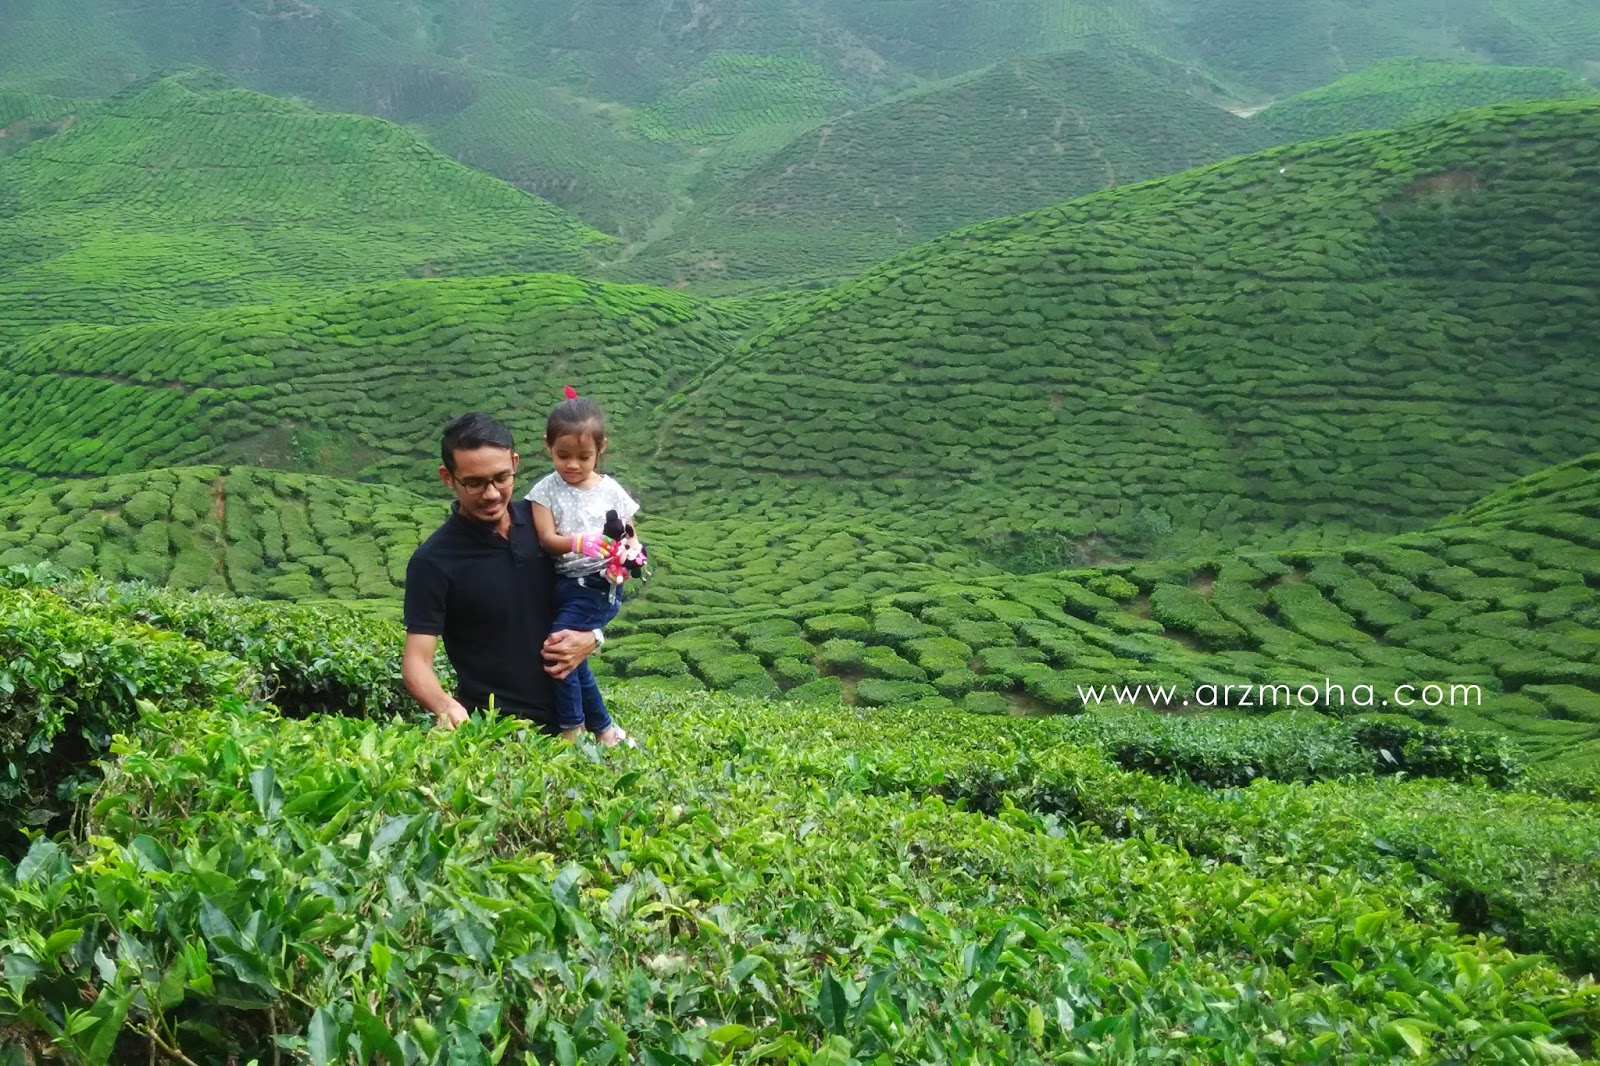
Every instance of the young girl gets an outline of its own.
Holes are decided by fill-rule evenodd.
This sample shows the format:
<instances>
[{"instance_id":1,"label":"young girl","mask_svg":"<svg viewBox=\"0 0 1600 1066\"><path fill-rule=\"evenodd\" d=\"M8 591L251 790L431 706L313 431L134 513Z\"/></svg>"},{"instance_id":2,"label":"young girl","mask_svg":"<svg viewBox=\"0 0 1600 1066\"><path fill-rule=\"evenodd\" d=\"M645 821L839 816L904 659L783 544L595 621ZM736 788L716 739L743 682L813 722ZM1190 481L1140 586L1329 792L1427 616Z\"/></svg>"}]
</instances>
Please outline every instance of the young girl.
<instances>
[{"instance_id":1,"label":"young girl","mask_svg":"<svg viewBox=\"0 0 1600 1066\"><path fill-rule=\"evenodd\" d=\"M576 396L569 386L566 400L556 406L548 416L545 439L555 470L535 484L525 497L531 502L535 528L544 549L557 559L557 610L551 631L599 629L615 617L620 604L620 590L606 578L600 543L607 512L614 509L625 523L631 521L639 505L615 480L595 469L606 448L605 417L598 405ZM611 719L587 660L565 678L555 681L558 722L564 738L574 741L585 726L607 747L630 739Z\"/></svg>"}]
</instances>

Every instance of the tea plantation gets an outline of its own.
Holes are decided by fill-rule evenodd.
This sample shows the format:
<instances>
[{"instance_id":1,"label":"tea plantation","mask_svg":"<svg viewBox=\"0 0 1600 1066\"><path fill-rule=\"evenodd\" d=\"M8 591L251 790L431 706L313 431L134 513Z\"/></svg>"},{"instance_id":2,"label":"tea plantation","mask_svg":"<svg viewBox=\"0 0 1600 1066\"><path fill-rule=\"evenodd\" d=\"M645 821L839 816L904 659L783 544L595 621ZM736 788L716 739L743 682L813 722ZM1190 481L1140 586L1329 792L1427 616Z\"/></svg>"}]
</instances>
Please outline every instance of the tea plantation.
<instances>
[{"instance_id":1,"label":"tea plantation","mask_svg":"<svg viewBox=\"0 0 1600 1066\"><path fill-rule=\"evenodd\" d=\"M437 269L470 273L505 269L505 259L446 256L451 241L524 240L488 215L463 216L453 237L386 224L376 247L399 241L396 259L357 255L338 235L354 207L318 186L279 205L307 219L246 240L250 215L217 178L216 205L109 184L73 227L148 208L154 230L73 237L65 213L23 215L60 230L48 258L17 262L0 283L47 296L6 304L13 341L0 368L0 405L12 430L0 451L4 488L181 463L238 462L408 483L431 468L429 436L460 405L508 409L527 441L547 400L572 380L610 406L625 441L622 470L686 517L814 513L1034 560L1024 570L1162 551L1205 530L1204 551L1253 542L1337 546L1357 535L1417 528L1506 479L1600 447L1592 417L1594 300L1596 105L1580 101L1484 109L1398 133L1374 133L1265 153L940 237L806 303L698 302L674 292L555 277L393 282L336 294L306 294L306 286ZM107 112L3 162L48 197L48 154L94 147L94 124L120 121ZM199 94L171 78L132 98L260 100L231 90ZM493 181L482 187L519 212L553 211ZM194 314L249 291L280 303ZM88 194L112 179L92 165L74 171ZM224 226L186 220L195 214L246 213ZM183 317L106 329L100 322ZM24 253L46 255L46 246L23 236Z\"/></svg>"},{"instance_id":2,"label":"tea plantation","mask_svg":"<svg viewBox=\"0 0 1600 1066\"><path fill-rule=\"evenodd\" d=\"M1550 68L1527 68L1431 61L1406 57L1389 60L1278 102L1251 119L1269 128L1272 141L1289 143L1366 129L1390 128L1420 123L1468 108L1518 101L1596 96L1595 88L1568 71Z\"/></svg>"},{"instance_id":3,"label":"tea plantation","mask_svg":"<svg viewBox=\"0 0 1600 1066\"><path fill-rule=\"evenodd\" d=\"M1332 714L1401 713L1422 722L1505 733L1539 764L1600 765L1600 535L1600 454L1516 483L1428 530L1337 550L1234 554L1020 576L926 538L906 538L872 527L799 520L687 521L667 516L644 524L657 575L611 628L617 638L595 664L600 676L644 681L676 691L708 689L758 697L1006 715L1142 707L1170 711L1231 708L1250 715L1306 704ZM0 566L52 561L112 578L276 599L380 600L379 614L392 618L409 552L443 517L443 504L400 490L242 468L200 468L109 478L43 491L0 507ZM387 639L398 648L401 630L390 620Z\"/></svg>"},{"instance_id":4,"label":"tea plantation","mask_svg":"<svg viewBox=\"0 0 1600 1066\"><path fill-rule=\"evenodd\" d=\"M663 490L687 516L758 511L770 501L819 514L873 515L904 530L965 542L1111 539L1122 553L1202 533L1220 548L1279 533L1331 547L1355 533L1407 529L1467 503L1507 477L1571 458L1600 445L1593 409L1600 230L1600 104L1573 102L1480 109L1424 126L1289 147L956 232L913 250L784 314L670 410L659 451Z\"/></svg>"},{"instance_id":5,"label":"tea plantation","mask_svg":"<svg viewBox=\"0 0 1600 1066\"><path fill-rule=\"evenodd\" d=\"M1600 99L1600 9L1583 0L696 0L235 0L0 2L0 1066L489 1066L1557 1063L1593 1061L1600 1033ZM544 415L570 383L610 414L609 469L637 496L651 561L591 663L633 745L565 744L491 710L447 732L408 695L399 673L405 567L453 498L437 476L439 428L468 408L505 418L519 440L518 495L546 471Z\"/></svg>"},{"instance_id":6,"label":"tea plantation","mask_svg":"<svg viewBox=\"0 0 1600 1066\"><path fill-rule=\"evenodd\" d=\"M35 140L49 136L68 128L95 106L95 101L75 100L24 92L0 92L0 158L13 154Z\"/></svg>"},{"instance_id":7,"label":"tea plantation","mask_svg":"<svg viewBox=\"0 0 1600 1066\"><path fill-rule=\"evenodd\" d=\"M599 230L632 242L646 237L653 222L672 206L683 153L676 144L657 142L634 134L606 108L569 89L513 75L484 72L471 80L470 103L406 123L436 148L467 165L493 175L537 197L563 207Z\"/></svg>"}]
</instances>

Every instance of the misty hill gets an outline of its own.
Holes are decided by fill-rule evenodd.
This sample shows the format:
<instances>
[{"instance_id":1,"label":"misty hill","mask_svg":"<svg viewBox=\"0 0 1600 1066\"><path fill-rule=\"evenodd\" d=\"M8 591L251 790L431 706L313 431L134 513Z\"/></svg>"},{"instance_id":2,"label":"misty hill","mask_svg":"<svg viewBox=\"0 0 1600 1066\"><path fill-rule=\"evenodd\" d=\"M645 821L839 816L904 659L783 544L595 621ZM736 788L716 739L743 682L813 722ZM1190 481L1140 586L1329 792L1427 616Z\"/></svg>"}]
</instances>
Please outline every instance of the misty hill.
<instances>
[{"instance_id":1,"label":"misty hill","mask_svg":"<svg viewBox=\"0 0 1600 1066\"><path fill-rule=\"evenodd\" d=\"M749 316L649 286L620 286L561 275L517 275L467 279L412 280L280 304L216 311L170 323L115 327L69 325L42 331L15 346L0 369L0 414L11 431L0 444L0 487L19 487L37 479L129 472L175 463L238 461L411 484L437 467L437 433L451 417L475 406L503 413L535 456L546 412L569 382L604 405L624 440L654 424L649 412L727 351L744 330Z\"/></svg>"},{"instance_id":2,"label":"misty hill","mask_svg":"<svg viewBox=\"0 0 1600 1066\"><path fill-rule=\"evenodd\" d=\"M453 161L395 125L375 119L325 113L228 85L212 75L197 71L161 78L97 106L71 128L41 139L0 164L0 308L0 342L55 322L140 322L209 306L262 302L397 277L579 267L591 262L589 251L609 240L560 209Z\"/></svg>"},{"instance_id":3,"label":"misty hill","mask_svg":"<svg viewBox=\"0 0 1600 1066\"><path fill-rule=\"evenodd\" d=\"M628 269L661 280L716 281L845 274L962 224L1052 204L1109 187L1154 178L1264 147L1270 142L1261 128L1189 95L1169 80L1121 60L1074 53L1009 61L973 75L820 124L726 187L705 190L703 204L669 238Z\"/></svg>"},{"instance_id":4,"label":"misty hill","mask_svg":"<svg viewBox=\"0 0 1600 1066\"><path fill-rule=\"evenodd\" d=\"M600 230L627 240L642 239L652 222L673 203L672 176L682 154L676 146L634 135L619 116L572 91L514 75L480 74L473 79L469 103L409 124L433 145L471 167L486 171L533 195L559 205Z\"/></svg>"},{"instance_id":5,"label":"misty hill","mask_svg":"<svg viewBox=\"0 0 1600 1066\"><path fill-rule=\"evenodd\" d=\"M1503 67L1402 57L1384 62L1283 100L1256 115L1253 120L1267 127L1276 143L1286 143L1367 129L1390 128L1429 121L1459 110L1510 102L1595 96L1598 90L1569 71L1550 68Z\"/></svg>"},{"instance_id":6,"label":"misty hill","mask_svg":"<svg viewBox=\"0 0 1600 1066\"><path fill-rule=\"evenodd\" d=\"M489 0L468 6L430 2L399 6L362 0L336 5L203 5L194 0L146 0L135 7L112 0L59 0L10 12L0 44L0 67L14 87L66 95L110 92L155 66L197 62L223 69L267 91L294 91L345 108L362 92L382 103L410 102L422 112L440 113L451 101L442 84L490 71L568 84L590 96L639 104L656 97L698 64L719 52L792 55L845 74L858 84L903 89L911 78L942 78L1031 52L1133 46L1274 94L1303 89L1397 54L1574 68L1597 55L1600 15L1582 0L1476 0L1442 11L1426 0L1401 0L1381 7L1356 0L1315 0L1288 6L1260 0L1202 0L1180 8L1147 0L1112 0L1090 5L1053 0L953 6L922 0L774 0L759 7L722 2L664 8L650 19L625 0Z\"/></svg>"},{"instance_id":7,"label":"misty hill","mask_svg":"<svg viewBox=\"0 0 1600 1066\"><path fill-rule=\"evenodd\" d=\"M1031 0L955 7L926 0L769 0L756 9L726 0L663 7L652 19L625 0L486 0L398 5L366 0L330 4L245 2L219 5L187 0L60 0L9 7L0 17L0 88L70 97L107 95L157 71L196 63L222 71L251 88L410 124L451 155L570 209L590 223L635 242L669 222L704 155L727 152L743 166L781 142L781 121L749 143L707 145L693 136L654 140L633 124L637 110L668 111L695 96L702 73L731 61L805 68L841 91L812 95L798 78L779 108L832 113L1031 54L1082 50L1109 57L1131 51L1160 57L1250 103L1285 97L1399 55L1591 71L1600 49L1600 14L1584 0L1470 0L1442 11L1430 0L1375 5L1359 0L1308 0L1288 6L1268 0L1200 0L1180 7L1151 0Z\"/></svg>"},{"instance_id":8,"label":"misty hill","mask_svg":"<svg viewBox=\"0 0 1600 1066\"><path fill-rule=\"evenodd\" d=\"M1571 102L1475 110L1426 126L1289 147L956 232L911 251L781 317L673 410L659 452L665 490L694 514L781 500L793 512L873 514L910 531L1013 547L1040 540L1093 553L1100 538L1146 548L1168 534L1193 548L1202 529L1217 544L1281 534L1333 545L1357 532L1411 528L1464 505L1500 481L1600 446L1591 408L1600 394L1594 351L1600 283L1600 103Z\"/></svg>"}]
</instances>

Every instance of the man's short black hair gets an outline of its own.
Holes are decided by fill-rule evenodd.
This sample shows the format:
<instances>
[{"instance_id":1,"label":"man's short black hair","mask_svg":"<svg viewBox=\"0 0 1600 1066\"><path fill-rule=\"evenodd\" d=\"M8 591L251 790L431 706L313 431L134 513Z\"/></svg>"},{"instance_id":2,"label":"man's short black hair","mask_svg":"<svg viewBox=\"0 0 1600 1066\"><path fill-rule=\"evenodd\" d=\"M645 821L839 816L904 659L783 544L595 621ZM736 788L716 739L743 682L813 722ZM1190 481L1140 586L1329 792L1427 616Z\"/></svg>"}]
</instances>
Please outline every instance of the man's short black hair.
<instances>
[{"instance_id":1,"label":"man's short black hair","mask_svg":"<svg viewBox=\"0 0 1600 1066\"><path fill-rule=\"evenodd\" d=\"M444 466L453 474L455 470L455 454L457 450L471 450L483 447L496 447L514 451L515 447L512 432L504 423L484 413L474 411L461 415L450 423L443 432L441 444L441 459Z\"/></svg>"}]
</instances>

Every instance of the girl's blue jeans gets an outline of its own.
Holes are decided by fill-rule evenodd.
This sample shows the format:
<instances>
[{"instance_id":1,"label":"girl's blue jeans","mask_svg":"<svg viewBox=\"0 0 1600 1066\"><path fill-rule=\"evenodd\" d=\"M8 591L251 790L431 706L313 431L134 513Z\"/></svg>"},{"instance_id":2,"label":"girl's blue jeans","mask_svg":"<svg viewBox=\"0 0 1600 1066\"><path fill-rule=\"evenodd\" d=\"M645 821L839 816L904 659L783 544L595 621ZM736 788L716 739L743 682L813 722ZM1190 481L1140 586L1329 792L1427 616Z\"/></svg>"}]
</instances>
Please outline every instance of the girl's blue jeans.
<instances>
[{"instance_id":1,"label":"girl's blue jeans","mask_svg":"<svg viewBox=\"0 0 1600 1066\"><path fill-rule=\"evenodd\" d=\"M602 628L617 615L622 599L620 587L613 598L611 585L601 574L580 577L559 577L556 584L557 608L551 632L566 630L589 630ZM586 660L565 678L555 680L557 723L561 730L583 727L598 734L611 727L612 723L598 685Z\"/></svg>"}]
</instances>

